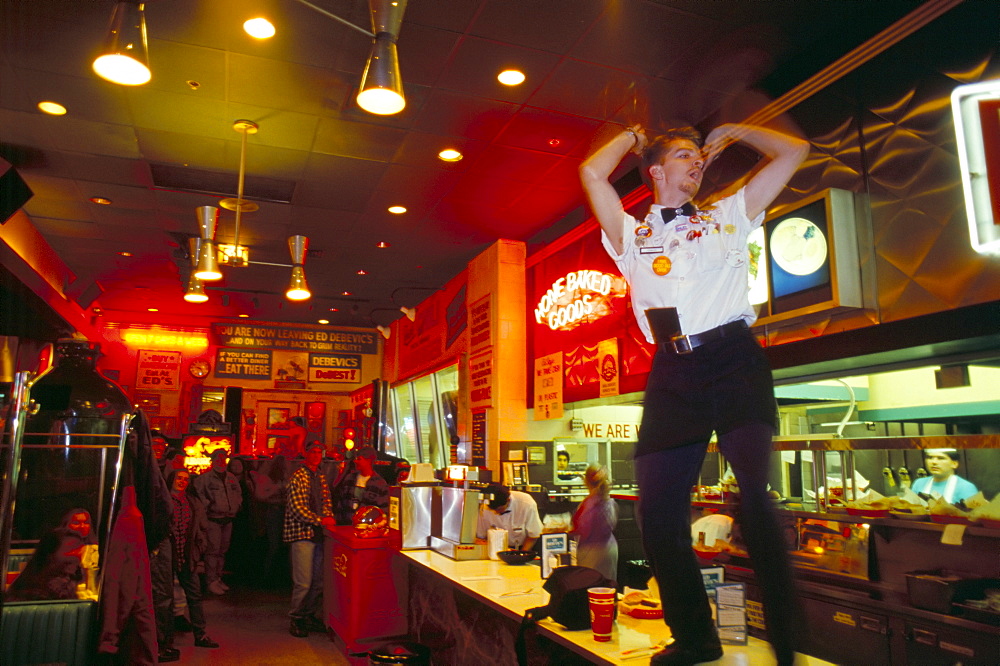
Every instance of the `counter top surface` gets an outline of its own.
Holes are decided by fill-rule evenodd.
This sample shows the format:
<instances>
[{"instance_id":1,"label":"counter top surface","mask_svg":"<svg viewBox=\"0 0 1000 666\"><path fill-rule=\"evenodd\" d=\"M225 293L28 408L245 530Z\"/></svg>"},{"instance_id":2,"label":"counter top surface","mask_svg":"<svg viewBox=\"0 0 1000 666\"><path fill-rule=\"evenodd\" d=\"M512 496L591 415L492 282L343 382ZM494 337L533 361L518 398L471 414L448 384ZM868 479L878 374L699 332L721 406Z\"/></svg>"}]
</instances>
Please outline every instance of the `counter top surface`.
<instances>
[{"instance_id":1,"label":"counter top surface","mask_svg":"<svg viewBox=\"0 0 1000 666\"><path fill-rule=\"evenodd\" d=\"M545 605L549 596L544 590L539 566L533 564L511 565L491 560L474 560L456 561L431 550L400 551L408 560L437 574L468 594L510 618L519 622L527 609ZM646 664L653 651L646 651L623 657L623 651L648 648L670 638L670 630L661 619L638 619L619 614L611 641L604 643L594 641L590 630L567 631L550 619L539 621L540 630L549 638L597 663L604 664ZM711 663L727 665L765 665L775 663L767 642L751 637L747 646L724 646L725 653L722 659ZM798 663L819 666L829 663L810 657L802 657Z\"/></svg>"}]
</instances>

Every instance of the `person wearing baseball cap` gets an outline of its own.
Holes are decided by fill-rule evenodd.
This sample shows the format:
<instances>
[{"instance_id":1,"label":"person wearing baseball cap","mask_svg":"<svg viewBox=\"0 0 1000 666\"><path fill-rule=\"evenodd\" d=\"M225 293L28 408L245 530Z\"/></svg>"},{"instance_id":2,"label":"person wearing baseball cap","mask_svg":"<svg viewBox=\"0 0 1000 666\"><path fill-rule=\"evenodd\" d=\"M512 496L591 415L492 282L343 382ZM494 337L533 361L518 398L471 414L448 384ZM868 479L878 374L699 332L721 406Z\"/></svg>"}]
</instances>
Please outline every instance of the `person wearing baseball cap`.
<instances>
[{"instance_id":1,"label":"person wearing baseball cap","mask_svg":"<svg viewBox=\"0 0 1000 666\"><path fill-rule=\"evenodd\" d=\"M491 483L483 489L482 494L487 502L480 508L477 526L477 538L485 541L489 528L499 528L507 531L509 547L513 549L530 550L542 532L542 523L535 500L528 493L510 490L507 486L497 483Z\"/></svg>"},{"instance_id":2,"label":"person wearing baseball cap","mask_svg":"<svg viewBox=\"0 0 1000 666\"><path fill-rule=\"evenodd\" d=\"M326 449L321 442L314 440L305 445L305 464L293 473L288 483L288 494L284 521L283 540L290 544L289 551L293 584L290 613L290 634L296 637L307 637L310 631L325 633L326 629L320 617L323 605L322 598L323 579L321 574L324 552L324 529L335 526L332 509L330 491L325 477L320 468Z\"/></svg>"},{"instance_id":3,"label":"person wearing baseball cap","mask_svg":"<svg viewBox=\"0 0 1000 666\"><path fill-rule=\"evenodd\" d=\"M225 594L229 589L222 579L225 556L230 546L233 526L233 520L241 508L243 499L242 489L236 476L227 470L228 452L221 447L210 452L211 468L194 478L193 485L195 494L205 505L208 520L206 527L207 547L204 555L206 586L211 593L218 595Z\"/></svg>"},{"instance_id":4,"label":"person wearing baseball cap","mask_svg":"<svg viewBox=\"0 0 1000 666\"><path fill-rule=\"evenodd\" d=\"M376 506L384 511L388 511L389 499L389 486L383 477L373 469L378 455L371 445L364 445L355 451L334 491L334 513L338 524L350 526L355 512L363 506Z\"/></svg>"}]
</instances>

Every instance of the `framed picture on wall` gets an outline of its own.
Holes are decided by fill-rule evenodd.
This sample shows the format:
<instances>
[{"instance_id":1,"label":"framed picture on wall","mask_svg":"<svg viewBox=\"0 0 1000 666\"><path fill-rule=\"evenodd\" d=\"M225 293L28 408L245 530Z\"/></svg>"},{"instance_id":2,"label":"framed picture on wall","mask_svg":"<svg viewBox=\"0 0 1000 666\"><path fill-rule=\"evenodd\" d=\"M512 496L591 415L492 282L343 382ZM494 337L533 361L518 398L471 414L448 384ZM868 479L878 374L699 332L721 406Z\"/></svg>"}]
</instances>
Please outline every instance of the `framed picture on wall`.
<instances>
[{"instance_id":1,"label":"framed picture on wall","mask_svg":"<svg viewBox=\"0 0 1000 666\"><path fill-rule=\"evenodd\" d=\"M136 391L134 398L134 402L138 408L143 410L148 417L153 417L159 414L160 410L160 395L156 393L144 392Z\"/></svg>"},{"instance_id":2,"label":"framed picture on wall","mask_svg":"<svg viewBox=\"0 0 1000 666\"><path fill-rule=\"evenodd\" d=\"M158 416L154 416L149 419L151 429L160 431L162 433L167 436L174 437L178 436L180 433L176 432L176 417Z\"/></svg>"},{"instance_id":3,"label":"framed picture on wall","mask_svg":"<svg viewBox=\"0 0 1000 666\"><path fill-rule=\"evenodd\" d=\"M286 423L290 417L290 409L288 408L273 407L268 409L267 414L267 425L269 429L280 424Z\"/></svg>"}]
</instances>

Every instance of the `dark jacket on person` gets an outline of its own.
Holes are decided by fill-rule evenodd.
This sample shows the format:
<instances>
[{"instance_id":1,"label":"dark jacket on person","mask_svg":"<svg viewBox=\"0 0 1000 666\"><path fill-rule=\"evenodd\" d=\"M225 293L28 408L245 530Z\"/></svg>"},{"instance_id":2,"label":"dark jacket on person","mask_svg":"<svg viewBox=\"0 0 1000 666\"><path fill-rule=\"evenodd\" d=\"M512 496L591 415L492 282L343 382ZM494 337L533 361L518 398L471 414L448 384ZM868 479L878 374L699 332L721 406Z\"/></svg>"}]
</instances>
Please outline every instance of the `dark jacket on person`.
<instances>
[{"instance_id":1,"label":"dark jacket on person","mask_svg":"<svg viewBox=\"0 0 1000 666\"><path fill-rule=\"evenodd\" d=\"M204 503L208 519L212 520L231 519L239 512L243 501L243 493L239 482L235 475L226 470L222 475L210 469L195 477L192 482L199 499Z\"/></svg>"},{"instance_id":2,"label":"dark jacket on person","mask_svg":"<svg viewBox=\"0 0 1000 666\"><path fill-rule=\"evenodd\" d=\"M166 483L152 448L152 436L148 419L142 410L137 410L131 422L130 434L127 439L120 487L134 486L137 506L143 517L148 552L152 552L169 534L173 503Z\"/></svg>"},{"instance_id":3,"label":"dark jacket on person","mask_svg":"<svg viewBox=\"0 0 1000 666\"><path fill-rule=\"evenodd\" d=\"M387 512L389 502L389 487L386 481L375 471L369 479L359 497L355 489L359 472L353 464L339 481L333 492L333 510L338 525L350 525L356 510L362 506L375 506Z\"/></svg>"}]
</instances>

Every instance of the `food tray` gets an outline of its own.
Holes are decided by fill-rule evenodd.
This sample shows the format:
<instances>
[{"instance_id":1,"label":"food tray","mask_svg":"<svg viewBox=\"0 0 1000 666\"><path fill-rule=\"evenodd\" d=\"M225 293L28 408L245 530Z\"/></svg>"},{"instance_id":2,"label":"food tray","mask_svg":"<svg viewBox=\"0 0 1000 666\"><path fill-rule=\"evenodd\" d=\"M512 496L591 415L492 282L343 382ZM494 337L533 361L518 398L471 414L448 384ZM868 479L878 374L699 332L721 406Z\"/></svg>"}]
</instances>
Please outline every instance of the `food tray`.
<instances>
[{"instance_id":1,"label":"food tray","mask_svg":"<svg viewBox=\"0 0 1000 666\"><path fill-rule=\"evenodd\" d=\"M1000 612L994 611L988 608L982 608L966 603L955 603L954 607L959 610L962 617L971 621L978 622L995 626L1000 626Z\"/></svg>"},{"instance_id":2,"label":"food tray","mask_svg":"<svg viewBox=\"0 0 1000 666\"><path fill-rule=\"evenodd\" d=\"M930 515L925 513L921 514L916 514L908 512L899 512L890 510L889 514L892 518L911 521L927 521Z\"/></svg>"},{"instance_id":3,"label":"food tray","mask_svg":"<svg viewBox=\"0 0 1000 666\"><path fill-rule=\"evenodd\" d=\"M974 598L982 598L985 589L1000 585L1000 579L978 577L974 574L939 569L926 571L914 571L906 574L906 582L910 604L918 608L943 613L951 613L952 604Z\"/></svg>"},{"instance_id":4,"label":"food tray","mask_svg":"<svg viewBox=\"0 0 1000 666\"><path fill-rule=\"evenodd\" d=\"M866 509L847 507L847 513L850 515L871 518L883 518L889 515L889 509Z\"/></svg>"},{"instance_id":5,"label":"food tray","mask_svg":"<svg viewBox=\"0 0 1000 666\"><path fill-rule=\"evenodd\" d=\"M971 525L972 523L968 518L960 516L937 514L930 514L932 522L940 524L954 524Z\"/></svg>"},{"instance_id":6,"label":"food tray","mask_svg":"<svg viewBox=\"0 0 1000 666\"><path fill-rule=\"evenodd\" d=\"M619 611L636 619L661 619L663 615L662 607L655 608L640 604L631 604L621 601L619 604Z\"/></svg>"}]
</instances>

